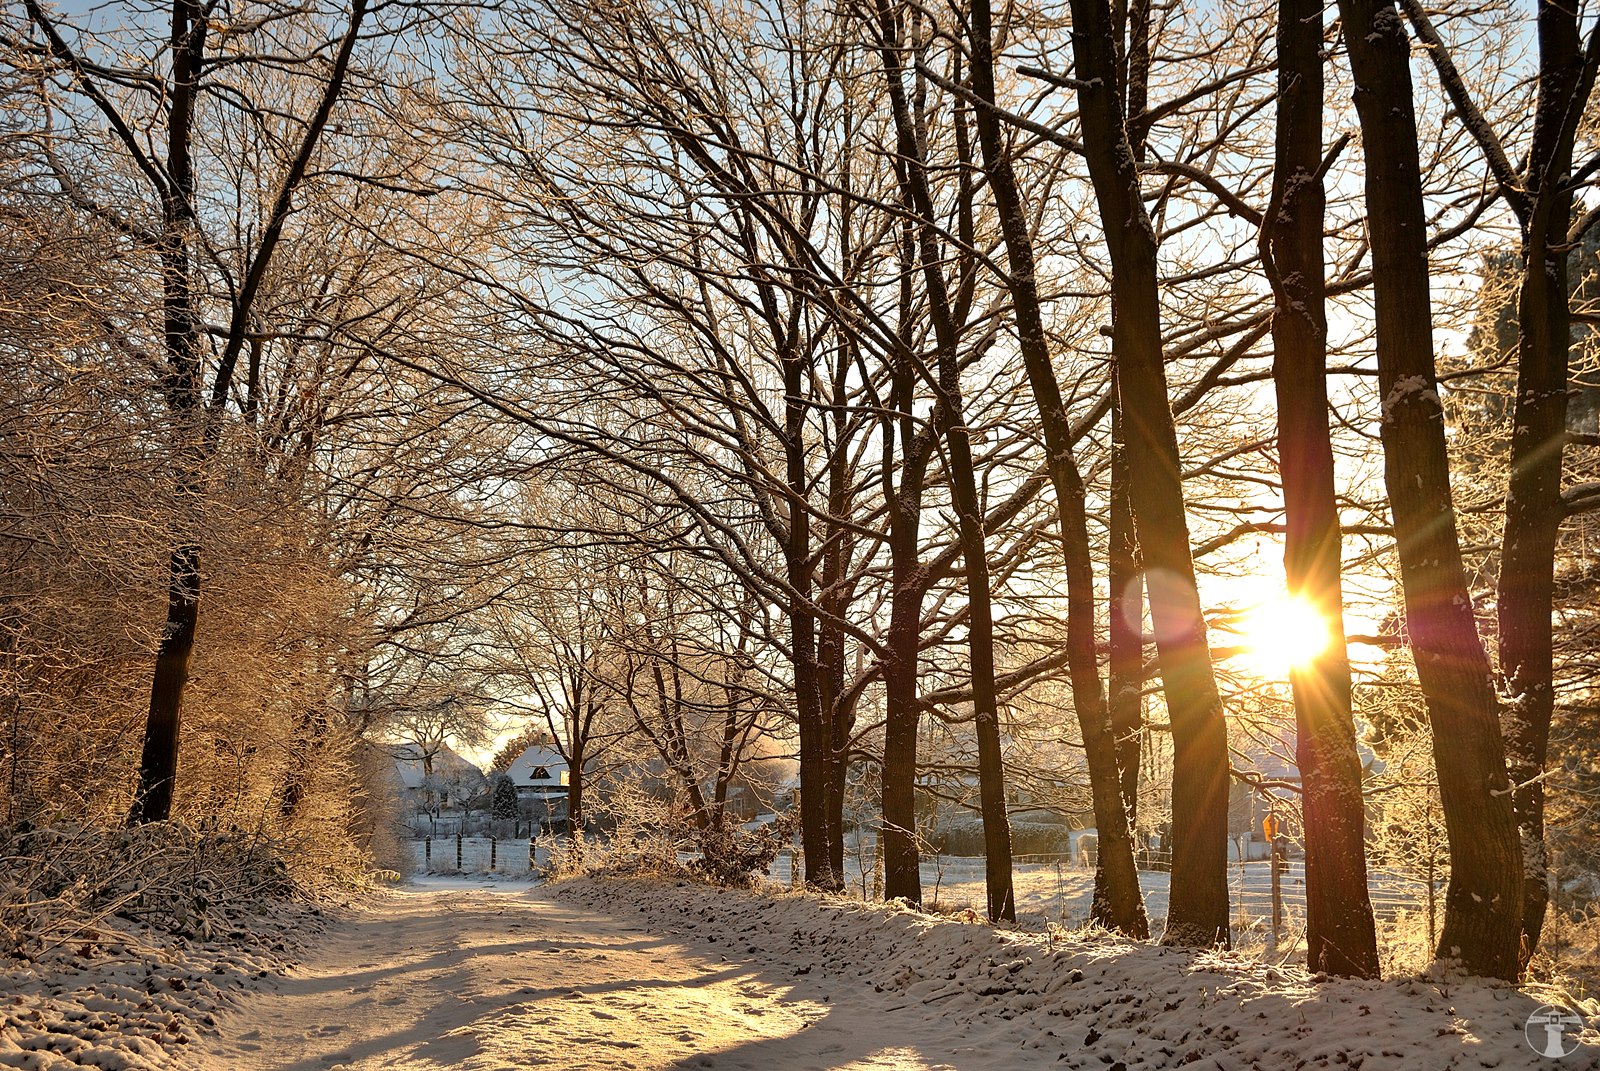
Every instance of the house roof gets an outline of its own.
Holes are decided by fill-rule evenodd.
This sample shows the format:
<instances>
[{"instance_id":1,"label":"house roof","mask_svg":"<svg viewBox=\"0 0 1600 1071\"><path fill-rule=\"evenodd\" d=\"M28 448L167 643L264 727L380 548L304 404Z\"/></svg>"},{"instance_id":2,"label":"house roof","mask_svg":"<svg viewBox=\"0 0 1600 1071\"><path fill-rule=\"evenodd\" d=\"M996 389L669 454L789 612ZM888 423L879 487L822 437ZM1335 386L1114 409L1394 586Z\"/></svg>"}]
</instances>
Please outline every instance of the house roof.
<instances>
[{"instance_id":1,"label":"house roof","mask_svg":"<svg viewBox=\"0 0 1600 1071\"><path fill-rule=\"evenodd\" d=\"M419 789L425 780L423 752L416 745L404 744L393 749L396 771L404 789ZM476 766L446 746L434 755L433 762L434 775L436 779L462 775L473 780L481 779L482 773Z\"/></svg>"},{"instance_id":2,"label":"house roof","mask_svg":"<svg viewBox=\"0 0 1600 1071\"><path fill-rule=\"evenodd\" d=\"M558 787L568 783L568 763L554 747L538 744L527 747L506 770L506 774L516 786ZM543 777L534 776L541 771L545 772Z\"/></svg>"}]
</instances>

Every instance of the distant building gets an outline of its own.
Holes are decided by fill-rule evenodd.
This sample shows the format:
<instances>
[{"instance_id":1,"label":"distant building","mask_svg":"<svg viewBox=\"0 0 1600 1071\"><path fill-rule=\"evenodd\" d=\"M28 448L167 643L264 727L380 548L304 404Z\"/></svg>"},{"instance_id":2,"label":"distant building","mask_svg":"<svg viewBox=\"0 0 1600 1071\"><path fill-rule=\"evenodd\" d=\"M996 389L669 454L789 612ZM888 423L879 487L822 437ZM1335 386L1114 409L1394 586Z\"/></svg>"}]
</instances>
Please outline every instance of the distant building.
<instances>
[{"instance_id":1,"label":"distant building","mask_svg":"<svg viewBox=\"0 0 1600 1071\"><path fill-rule=\"evenodd\" d=\"M570 783L570 771L567 761L555 748L540 743L527 747L511 764L505 772L515 786L519 799L565 797Z\"/></svg>"},{"instance_id":2,"label":"distant building","mask_svg":"<svg viewBox=\"0 0 1600 1071\"><path fill-rule=\"evenodd\" d=\"M567 820L570 769L566 760L556 748L544 744L534 744L526 748L504 772L515 788L520 807L527 818L546 823L561 823Z\"/></svg>"},{"instance_id":3,"label":"distant building","mask_svg":"<svg viewBox=\"0 0 1600 1071\"><path fill-rule=\"evenodd\" d=\"M414 744L402 744L391 749L403 813L410 816L414 829L433 833L454 831L470 802L483 795L487 782L482 772L472 763L444 744L430 755Z\"/></svg>"},{"instance_id":4,"label":"distant building","mask_svg":"<svg viewBox=\"0 0 1600 1071\"><path fill-rule=\"evenodd\" d=\"M1262 783L1257 785L1237 778L1230 784L1229 815L1230 859L1260 860L1270 858L1271 845L1265 831L1265 820L1272 815L1279 836L1287 838L1290 856L1298 855L1303 833L1299 823L1301 774L1295 760L1296 736L1293 726L1285 726L1275 741L1255 741L1241 751L1241 757L1250 761L1249 769ZM1357 740L1357 751L1366 777L1381 771L1384 765L1365 742Z\"/></svg>"}]
</instances>

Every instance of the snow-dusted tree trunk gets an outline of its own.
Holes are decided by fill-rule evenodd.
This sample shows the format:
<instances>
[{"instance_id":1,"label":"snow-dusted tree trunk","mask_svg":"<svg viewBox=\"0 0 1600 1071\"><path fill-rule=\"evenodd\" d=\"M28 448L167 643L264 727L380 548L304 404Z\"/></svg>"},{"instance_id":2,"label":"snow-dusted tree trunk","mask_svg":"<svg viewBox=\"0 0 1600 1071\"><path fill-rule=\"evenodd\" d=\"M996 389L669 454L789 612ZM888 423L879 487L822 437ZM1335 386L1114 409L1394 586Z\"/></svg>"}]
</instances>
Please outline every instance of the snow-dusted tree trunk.
<instances>
[{"instance_id":1,"label":"snow-dusted tree trunk","mask_svg":"<svg viewBox=\"0 0 1600 1071\"><path fill-rule=\"evenodd\" d=\"M1043 431L1067 576L1067 630L1068 664L1073 699L1085 750L1099 843L1092 920L1141 939L1149 934L1133 856L1130 817L1119 769L1118 741L1101 679L1096 650L1094 578L1083 481L1073 452L1071 430L1050 356L1036 276L1033 243L1026 210L999 120L993 109L980 107L975 114L985 169L997 208L1010 268L1009 287L1014 304L1019 343ZM990 5L987 0L973 0L971 11L973 90L981 101L995 103Z\"/></svg>"},{"instance_id":2,"label":"snow-dusted tree trunk","mask_svg":"<svg viewBox=\"0 0 1600 1071\"><path fill-rule=\"evenodd\" d=\"M1374 920L1367 889L1361 771L1351 711L1351 680L1344 633L1341 573L1342 545L1328 413L1326 356L1325 271L1323 248L1325 197L1321 170L1323 100L1321 3L1317 0L1280 0L1278 27L1278 117L1272 201L1262 229L1263 261L1274 290L1273 340L1280 468L1286 512L1285 563L1289 593L1314 607L1329 629L1329 645L1310 663L1290 670L1296 716L1296 759L1301 775L1306 863L1307 961L1310 970L1360 977L1379 976Z\"/></svg>"},{"instance_id":3,"label":"snow-dusted tree trunk","mask_svg":"<svg viewBox=\"0 0 1600 1071\"><path fill-rule=\"evenodd\" d=\"M888 0L876 0L878 42L895 129L899 162L895 171L905 199L916 212L915 244L935 335L939 431L948 448L947 465L966 575L969 669L978 751L980 806L984 829L987 905L990 919L1016 920L996 684L992 603L982 504L979 498L970 435L964 420L959 360L959 330L944 273L944 251L936 230L936 213L929 188L924 148L917 137L920 125L905 91L904 25Z\"/></svg>"},{"instance_id":4,"label":"snow-dusted tree trunk","mask_svg":"<svg viewBox=\"0 0 1600 1071\"><path fill-rule=\"evenodd\" d=\"M921 562L922 504L928 467L943 419L936 414L919 427L915 417L917 373L911 358L911 323L914 302L915 228L909 219L901 225L897 246L901 273L899 302L901 346L892 359L890 393L892 414L885 415L886 465L892 448L899 447L899 483L887 491L888 537L891 561L891 610L884 655L885 717L882 776L882 815L881 838L885 899L904 898L913 903L921 903L920 860L916 830L916 771L921 711L918 686L922 607L933 573Z\"/></svg>"},{"instance_id":5,"label":"snow-dusted tree trunk","mask_svg":"<svg viewBox=\"0 0 1600 1071\"><path fill-rule=\"evenodd\" d=\"M1197 590L1183 494L1179 454L1163 362L1155 232L1143 204L1137 164L1128 136L1119 85L1116 33L1107 0L1072 0L1072 39L1084 150L1112 263L1113 345L1122 415L1126 428L1131 497L1174 743L1172 892L1164 942L1208 946L1230 937L1226 869L1228 770L1226 731Z\"/></svg>"},{"instance_id":6,"label":"snow-dusted tree trunk","mask_svg":"<svg viewBox=\"0 0 1600 1071\"><path fill-rule=\"evenodd\" d=\"M1143 688L1145 682L1143 621L1144 585L1128 487L1127 455L1120 409L1114 407L1111 450L1109 522L1107 539L1108 609L1108 705L1122 797L1130 828L1137 828L1140 768L1144 735Z\"/></svg>"},{"instance_id":7,"label":"snow-dusted tree trunk","mask_svg":"<svg viewBox=\"0 0 1600 1071\"><path fill-rule=\"evenodd\" d=\"M1426 225L1410 67L1410 42L1394 0L1340 0L1342 30L1349 54L1366 160L1365 184L1371 249L1385 473L1401 568L1409 642L1433 728L1434 752L1453 865L1446 897L1446 916L1437 951L1441 958L1458 959L1472 972L1506 979L1517 977L1523 896L1523 866L1489 661L1477 631L1457 534L1443 417L1434 362Z\"/></svg>"},{"instance_id":8,"label":"snow-dusted tree trunk","mask_svg":"<svg viewBox=\"0 0 1600 1071\"><path fill-rule=\"evenodd\" d=\"M1513 403L1508 485L1497 597L1499 664L1509 706L1502 720L1509 775L1516 786L1513 803L1523 845L1523 964L1538 946L1549 898L1544 822L1545 790L1543 781L1554 705L1552 634L1557 537L1566 514L1562 488L1571 335L1568 224L1574 202L1570 181L1575 130L1595 80L1597 31L1586 56L1580 45L1577 10L1567 5L1545 0L1538 4L1540 66L1534 127L1528 163L1518 195L1523 274L1518 293L1517 385Z\"/></svg>"}]
</instances>

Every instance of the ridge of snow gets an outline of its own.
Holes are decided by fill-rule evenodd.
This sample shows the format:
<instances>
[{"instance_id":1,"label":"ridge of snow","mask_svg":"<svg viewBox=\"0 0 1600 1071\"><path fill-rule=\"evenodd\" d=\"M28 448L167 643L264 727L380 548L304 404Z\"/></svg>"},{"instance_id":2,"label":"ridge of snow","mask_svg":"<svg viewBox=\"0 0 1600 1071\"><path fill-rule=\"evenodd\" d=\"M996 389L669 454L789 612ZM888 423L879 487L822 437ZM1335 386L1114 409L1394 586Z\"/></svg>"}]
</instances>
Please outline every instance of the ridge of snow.
<instances>
[{"instance_id":1,"label":"ridge of snow","mask_svg":"<svg viewBox=\"0 0 1600 1071\"><path fill-rule=\"evenodd\" d=\"M954 1066L1154 1069L1180 1066L1271 1071L1334 1067L1366 1069L1550 1068L1523 1039L1526 1019L1552 995L1479 980L1416 976L1374 981L1318 980L1303 970L1265 964L1224 952L1189 952L1134 942L1101 933L1030 934L916 912L907 908L795 893L731 891L662 880L581 878L546 886L544 894L564 903L621 915L633 913L653 931L658 928L728 948L742 959L793 975L796 997L867 1003L898 1023L886 1046L910 1031L925 1047L949 1044ZM1563 1067L1600 1068L1600 1041L1593 1024L1600 1005L1592 1000L1581 1010L1592 1018L1584 1047L1561 1063ZM963 1052L1000 1056L993 1064L973 1064Z\"/></svg>"}]
</instances>

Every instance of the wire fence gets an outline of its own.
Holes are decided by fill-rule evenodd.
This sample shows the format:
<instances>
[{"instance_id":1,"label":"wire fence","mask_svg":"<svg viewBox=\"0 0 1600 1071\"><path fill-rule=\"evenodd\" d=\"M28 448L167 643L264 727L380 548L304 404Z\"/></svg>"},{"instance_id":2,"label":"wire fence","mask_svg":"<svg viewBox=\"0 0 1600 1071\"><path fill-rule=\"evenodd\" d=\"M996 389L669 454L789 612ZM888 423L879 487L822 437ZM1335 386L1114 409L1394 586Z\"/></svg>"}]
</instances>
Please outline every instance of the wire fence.
<instances>
[{"instance_id":1,"label":"wire fence","mask_svg":"<svg viewBox=\"0 0 1600 1071\"><path fill-rule=\"evenodd\" d=\"M1368 871L1369 897L1376 917L1386 918L1417 911L1439 912L1445 882L1440 875L1429 876L1422 868L1370 867ZM1271 863L1267 859L1242 863L1235 861L1229 865L1229 895L1236 914L1270 918L1272 911ZM1305 867L1303 861L1290 859L1280 863L1278 887L1281 913L1303 917L1306 909ZM1030 853L1013 856L1016 867L1040 867L1053 871L1062 882L1073 872L1093 872L1093 853ZM1144 874L1171 874L1171 853L1151 850L1137 854L1136 868Z\"/></svg>"},{"instance_id":2,"label":"wire fence","mask_svg":"<svg viewBox=\"0 0 1600 1071\"><path fill-rule=\"evenodd\" d=\"M462 874L495 873L510 876L523 876L538 869L544 861L550 838L505 838L457 835L425 838L412 842L417 872L433 874Z\"/></svg>"},{"instance_id":3,"label":"wire fence","mask_svg":"<svg viewBox=\"0 0 1600 1071\"><path fill-rule=\"evenodd\" d=\"M424 837L413 842L417 872L431 874L496 874L517 878L542 870L556 837L455 836ZM1271 861L1235 862L1229 866L1229 898L1236 922L1245 925L1270 922L1274 915L1285 921L1304 918L1306 907L1305 867L1302 860L1280 861L1277 882L1273 883ZM1057 918L1073 914L1072 903L1083 896L1093 872L1093 853L1024 853L1013 857L1019 891L1036 886L1042 906ZM1431 880L1419 869L1375 866L1368 871L1369 894L1376 917L1390 920L1403 913L1427 912L1430 918L1442 911L1443 879ZM982 860L960 856L933 856L924 858L924 885L927 890L955 889L981 881ZM1162 913L1171 869L1171 854L1151 850L1137 856L1142 885L1153 912ZM876 845L869 840L847 858L847 875L864 897L873 897L881 889L881 876L875 863ZM782 884L792 884L800 865L797 851L781 854L768 876ZM1274 912L1274 885L1279 903Z\"/></svg>"}]
</instances>

